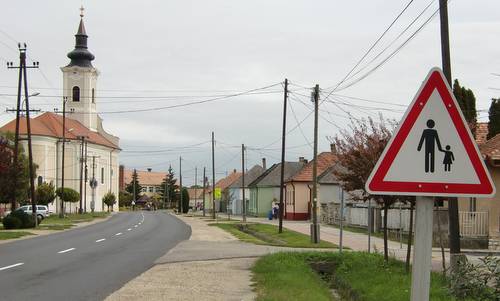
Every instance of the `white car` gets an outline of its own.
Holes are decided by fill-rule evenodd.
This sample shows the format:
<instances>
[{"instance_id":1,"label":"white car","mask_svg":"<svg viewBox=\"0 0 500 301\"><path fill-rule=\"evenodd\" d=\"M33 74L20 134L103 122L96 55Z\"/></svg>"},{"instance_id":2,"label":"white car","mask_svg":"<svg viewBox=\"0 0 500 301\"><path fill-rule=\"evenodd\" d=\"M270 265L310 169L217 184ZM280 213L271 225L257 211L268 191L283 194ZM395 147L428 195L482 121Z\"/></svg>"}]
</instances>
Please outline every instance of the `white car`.
<instances>
[{"instance_id":1,"label":"white car","mask_svg":"<svg viewBox=\"0 0 500 301\"><path fill-rule=\"evenodd\" d=\"M41 219L43 219L51 215L49 211L48 206L42 205L37 205L37 212L36 210L37 216ZM32 205L24 205L26 206L22 206L16 210L21 210L30 215L32 214Z\"/></svg>"}]
</instances>

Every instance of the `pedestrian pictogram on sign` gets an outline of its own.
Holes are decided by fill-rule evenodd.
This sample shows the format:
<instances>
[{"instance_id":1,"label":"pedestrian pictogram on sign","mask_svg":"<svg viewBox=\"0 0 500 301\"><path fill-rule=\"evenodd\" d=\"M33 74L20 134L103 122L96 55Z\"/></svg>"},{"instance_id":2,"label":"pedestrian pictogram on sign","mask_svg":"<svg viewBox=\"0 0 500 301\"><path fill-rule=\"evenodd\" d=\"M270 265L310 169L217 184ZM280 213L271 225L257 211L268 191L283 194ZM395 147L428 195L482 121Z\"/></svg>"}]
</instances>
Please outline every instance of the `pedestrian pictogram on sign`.
<instances>
[{"instance_id":1,"label":"pedestrian pictogram on sign","mask_svg":"<svg viewBox=\"0 0 500 301\"><path fill-rule=\"evenodd\" d=\"M495 194L495 189L484 163L457 102L441 70L435 67L429 73L413 100L394 134L374 168L366 184L366 190L373 194L440 196L460 196L487 197Z\"/></svg>"}]
</instances>

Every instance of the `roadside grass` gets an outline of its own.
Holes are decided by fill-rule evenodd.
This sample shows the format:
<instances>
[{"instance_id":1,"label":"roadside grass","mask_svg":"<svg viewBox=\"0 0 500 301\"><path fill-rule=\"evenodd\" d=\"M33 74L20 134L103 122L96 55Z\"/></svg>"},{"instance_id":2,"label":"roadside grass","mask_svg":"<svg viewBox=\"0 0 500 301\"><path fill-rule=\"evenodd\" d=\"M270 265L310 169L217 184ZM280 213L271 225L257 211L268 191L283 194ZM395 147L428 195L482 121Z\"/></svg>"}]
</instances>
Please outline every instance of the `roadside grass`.
<instances>
[{"instance_id":1,"label":"roadside grass","mask_svg":"<svg viewBox=\"0 0 500 301\"><path fill-rule=\"evenodd\" d=\"M334 288L343 300L389 301L409 300L411 288L411 274L406 274L403 262L391 258L388 264L384 264L383 255L363 252L308 252L306 253L278 253L265 256L258 260L252 270L255 283L255 290L258 295L258 300L335 300L328 288ZM457 300L448 293L446 279L439 273L431 273L430 301ZM314 271L311 265L322 266L321 274ZM279 285L284 283L288 285Z\"/></svg>"},{"instance_id":2,"label":"roadside grass","mask_svg":"<svg viewBox=\"0 0 500 301\"><path fill-rule=\"evenodd\" d=\"M36 235L34 234L29 232L23 231L10 231L6 230L4 231L0 231L0 240L14 239L19 238L25 236L32 235ZM3 225L2 228L3 230Z\"/></svg>"},{"instance_id":3,"label":"roadside grass","mask_svg":"<svg viewBox=\"0 0 500 301\"><path fill-rule=\"evenodd\" d=\"M344 231L352 232L357 233L368 235L367 229L358 227L348 226L344 225L343 228ZM395 231L388 231L388 240L395 242L400 242L400 238L398 233ZM383 238L383 232L372 232L372 236L375 237L384 239ZM403 232L402 239L403 244L407 243L408 239L408 234L404 233ZM337 225L327 225L325 226L332 227L339 229L341 227Z\"/></svg>"},{"instance_id":4,"label":"roadside grass","mask_svg":"<svg viewBox=\"0 0 500 301\"><path fill-rule=\"evenodd\" d=\"M233 221L231 222L223 222L207 224L210 226L216 226L232 234L239 239L246 242L263 245L267 245L287 247L308 248L337 248L337 245L326 241L322 241L318 244L314 244L310 242L310 237L306 235L284 228L282 234L278 233L278 227L274 225L254 223L243 224L239 221Z\"/></svg>"},{"instance_id":5,"label":"roadside grass","mask_svg":"<svg viewBox=\"0 0 500 301\"><path fill-rule=\"evenodd\" d=\"M76 214L78 213L71 214L67 214L64 218L60 218L57 214L52 215L44 219L37 229L46 230L63 230L68 229L74 226L75 224L85 222L89 222L95 219L104 218L110 214L106 212L93 212L95 213L90 213Z\"/></svg>"}]
</instances>

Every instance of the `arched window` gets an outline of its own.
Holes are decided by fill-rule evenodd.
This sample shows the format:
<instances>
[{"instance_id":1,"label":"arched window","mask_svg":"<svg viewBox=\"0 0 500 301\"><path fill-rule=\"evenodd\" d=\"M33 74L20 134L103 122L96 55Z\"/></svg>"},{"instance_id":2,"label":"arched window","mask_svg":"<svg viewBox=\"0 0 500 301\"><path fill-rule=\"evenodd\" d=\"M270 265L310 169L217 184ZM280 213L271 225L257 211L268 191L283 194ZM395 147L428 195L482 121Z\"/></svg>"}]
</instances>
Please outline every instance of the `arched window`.
<instances>
[{"instance_id":1,"label":"arched window","mask_svg":"<svg viewBox=\"0 0 500 301\"><path fill-rule=\"evenodd\" d=\"M73 102L79 102L80 100L80 88L78 86L74 86L72 90L72 98Z\"/></svg>"},{"instance_id":2,"label":"arched window","mask_svg":"<svg viewBox=\"0 0 500 301\"><path fill-rule=\"evenodd\" d=\"M96 89L92 88L91 95L92 103L95 103L95 90Z\"/></svg>"}]
</instances>

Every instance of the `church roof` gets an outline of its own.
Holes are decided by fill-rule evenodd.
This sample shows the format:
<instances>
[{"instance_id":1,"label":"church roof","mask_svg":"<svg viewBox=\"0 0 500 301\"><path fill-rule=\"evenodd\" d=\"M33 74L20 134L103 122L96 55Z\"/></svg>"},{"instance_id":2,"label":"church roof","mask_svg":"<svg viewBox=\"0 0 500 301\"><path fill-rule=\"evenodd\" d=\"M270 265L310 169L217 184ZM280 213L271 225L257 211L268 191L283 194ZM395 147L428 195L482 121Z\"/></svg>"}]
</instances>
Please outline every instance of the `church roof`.
<instances>
[{"instance_id":1,"label":"church roof","mask_svg":"<svg viewBox=\"0 0 500 301\"><path fill-rule=\"evenodd\" d=\"M77 33L75 36L75 49L68 53L67 55L71 60L67 67L75 66L84 67L93 67L91 61L95 58L93 54L88 50L87 43L88 36L87 36L85 28L83 19L83 15L81 15L81 18Z\"/></svg>"},{"instance_id":2,"label":"church roof","mask_svg":"<svg viewBox=\"0 0 500 301\"><path fill-rule=\"evenodd\" d=\"M61 115L49 112L47 112L35 118L30 118L31 122L31 133L35 136L44 136L58 138L62 139L62 126L63 118ZM80 123L79 121L66 117L66 130L65 135L66 139L77 140L79 136L86 136L86 140L87 142L116 149L119 149L119 146L114 144L99 133L92 131ZM16 122L15 119L0 128L0 132L15 132L15 126ZM26 117L20 117L20 135L27 135L26 121Z\"/></svg>"}]
</instances>

